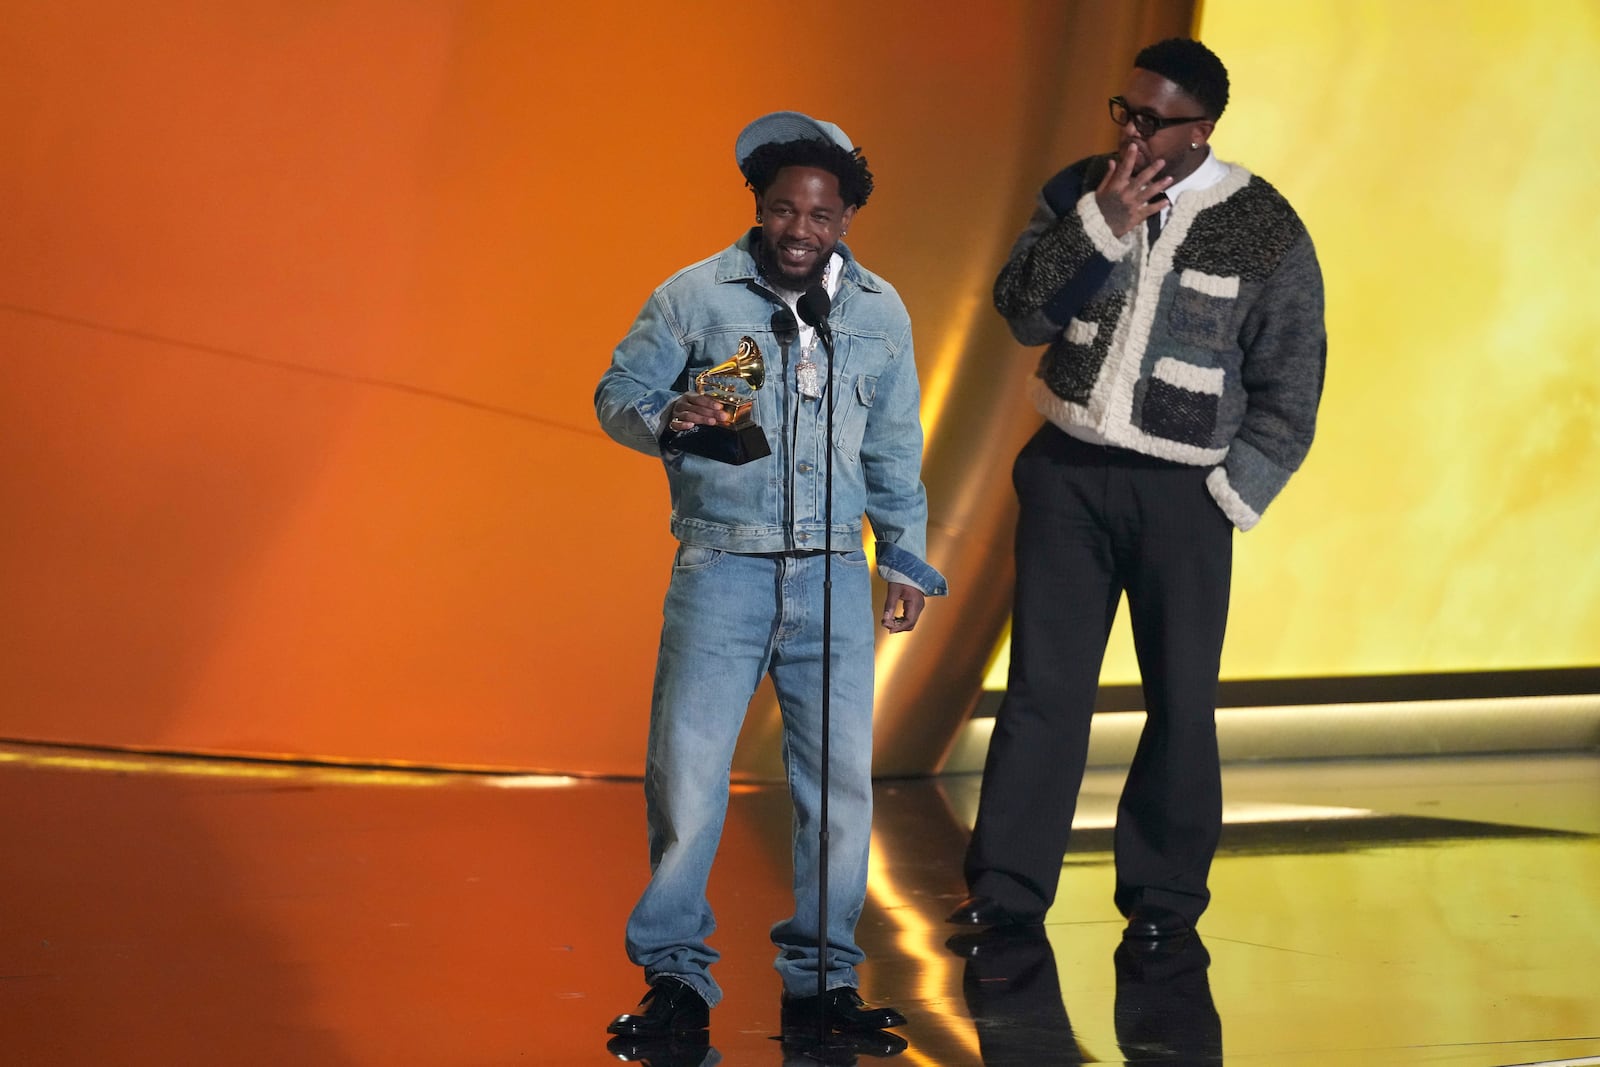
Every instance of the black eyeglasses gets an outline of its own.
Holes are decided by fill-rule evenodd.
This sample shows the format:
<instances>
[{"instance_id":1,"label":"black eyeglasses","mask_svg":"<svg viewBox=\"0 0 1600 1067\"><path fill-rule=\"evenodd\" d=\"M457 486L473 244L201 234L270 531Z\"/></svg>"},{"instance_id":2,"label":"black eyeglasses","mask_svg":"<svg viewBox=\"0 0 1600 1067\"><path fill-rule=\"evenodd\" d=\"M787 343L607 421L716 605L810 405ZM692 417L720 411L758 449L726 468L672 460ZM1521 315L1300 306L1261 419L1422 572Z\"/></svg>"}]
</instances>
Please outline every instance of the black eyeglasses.
<instances>
[{"instance_id":1,"label":"black eyeglasses","mask_svg":"<svg viewBox=\"0 0 1600 1067\"><path fill-rule=\"evenodd\" d=\"M1131 109L1126 100L1118 95L1108 100L1110 117L1116 125L1123 126L1131 121L1136 131L1140 136L1148 138L1163 129L1177 125L1204 120L1207 116L1175 117L1164 117L1149 111L1138 111Z\"/></svg>"}]
</instances>

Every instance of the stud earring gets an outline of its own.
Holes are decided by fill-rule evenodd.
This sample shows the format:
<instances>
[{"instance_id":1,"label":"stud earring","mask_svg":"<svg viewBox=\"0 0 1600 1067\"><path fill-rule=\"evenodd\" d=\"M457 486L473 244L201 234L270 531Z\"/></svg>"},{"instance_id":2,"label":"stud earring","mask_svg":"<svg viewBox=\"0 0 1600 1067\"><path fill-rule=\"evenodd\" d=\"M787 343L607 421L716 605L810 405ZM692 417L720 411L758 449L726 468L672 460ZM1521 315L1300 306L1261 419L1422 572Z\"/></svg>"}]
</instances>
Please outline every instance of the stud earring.
<instances>
[{"instance_id":1,"label":"stud earring","mask_svg":"<svg viewBox=\"0 0 1600 1067\"><path fill-rule=\"evenodd\" d=\"M1191 150L1197 150L1201 146L1196 142L1191 142Z\"/></svg>"}]
</instances>

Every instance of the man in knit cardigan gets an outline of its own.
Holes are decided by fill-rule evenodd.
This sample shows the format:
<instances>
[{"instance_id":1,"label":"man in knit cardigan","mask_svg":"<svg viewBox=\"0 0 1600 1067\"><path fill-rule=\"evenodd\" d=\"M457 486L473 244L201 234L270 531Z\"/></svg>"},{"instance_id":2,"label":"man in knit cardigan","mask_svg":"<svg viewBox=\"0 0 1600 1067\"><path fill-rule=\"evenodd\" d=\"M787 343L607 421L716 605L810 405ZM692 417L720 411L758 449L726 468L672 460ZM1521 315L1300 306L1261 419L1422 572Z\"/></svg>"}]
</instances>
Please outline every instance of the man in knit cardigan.
<instances>
[{"instance_id":1,"label":"man in knit cardigan","mask_svg":"<svg viewBox=\"0 0 1600 1067\"><path fill-rule=\"evenodd\" d=\"M1208 873L1222 826L1215 702L1229 596L1233 531L1252 528L1309 451L1322 387L1326 350L1322 281L1312 242L1295 211L1269 183L1213 155L1207 142L1228 101L1228 74L1219 59L1199 41L1172 38L1143 49L1109 114L1122 131L1119 152L1078 161L1049 180L994 287L995 305L1022 344L1046 346L1030 390L1047 423L1020 452L1012 472L1020 504L1010 677L989 748L976 824L964 865L970 896L949 918L953 923L994 926L1040 923L1054 899L1086 759L1092 711L1108 633L1121 595L1127 594L1148 716L1117 810L1114 901L1128 921L1124 938L1158 942L1188 935L1209 902Z\"/></svg>"}]
</instances>

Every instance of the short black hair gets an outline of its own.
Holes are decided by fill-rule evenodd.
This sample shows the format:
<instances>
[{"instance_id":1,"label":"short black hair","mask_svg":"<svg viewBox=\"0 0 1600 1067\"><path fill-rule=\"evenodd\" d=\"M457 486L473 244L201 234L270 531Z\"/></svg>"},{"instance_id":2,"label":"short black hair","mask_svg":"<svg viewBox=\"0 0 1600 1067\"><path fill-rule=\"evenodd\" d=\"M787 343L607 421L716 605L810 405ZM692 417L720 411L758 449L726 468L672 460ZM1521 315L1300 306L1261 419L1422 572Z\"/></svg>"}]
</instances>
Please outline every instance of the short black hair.
<instances>
[{"instance_id":1,"label":"short black hair","mask_svg":"<svg viewBox=\"0 0 1600 1067\"><path fill-rule=\"evenodd\" d=\"M1146 47L1138 53L1133 66L1152 72L1172 82L1204 108L1208 117L1214 120L1220 118L1229 100L1229 81L1226 68L1215 54L1199 41L1187 38L1169 38Z\"/></svg>"},{"instance_id":2,"label":"short black hair","mask_svg":"<svg viewBox=\"0 0 1600 1067\"><path fill-rule=\"evenodd\" d=\"M846 149L832 142L816 139L803 139L759 145L740 165L748 187L759 196L765 193L783 168L793 166L815 167L834 174L838 180L841 196L847 206L859 207L865 204L875 186L873 176L860 149Z\"/></svg>"}]
</instances>

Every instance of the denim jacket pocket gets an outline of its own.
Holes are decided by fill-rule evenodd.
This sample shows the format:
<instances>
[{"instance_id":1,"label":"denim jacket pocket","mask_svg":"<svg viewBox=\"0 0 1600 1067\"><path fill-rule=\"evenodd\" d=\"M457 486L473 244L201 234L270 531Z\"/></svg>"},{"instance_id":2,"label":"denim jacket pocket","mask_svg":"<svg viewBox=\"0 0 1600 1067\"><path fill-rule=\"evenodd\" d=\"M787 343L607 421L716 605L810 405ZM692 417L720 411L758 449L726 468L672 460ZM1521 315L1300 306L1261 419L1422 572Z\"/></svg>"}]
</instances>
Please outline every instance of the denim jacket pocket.
<instances>
[{"instance_id":1,"label":"denim jacket pocket","mask_svg":"<svg viewBox=\"0 0 1600 1067\"><path fill-rule=\"evenodd\" d=\"M835 412L835 442L842 455L852 460L858 458L866 425L868 413L874 402L878 380L876 376L862 375L857 377L854 389L841 389L840 400Z\"/></svg>"},{"instance_id":2,"label":"denim jacket pocket","mask_svg":"<svg viewBox=\"0 0 1600 1067\"><path fill-rule=\"evenodd\" d=\"M1239 304L1239 277L1212 275L1186 268L1181 273L1169 315L1169 323L1173 336L1180 341L1214 350L1227 350L1237 345L1237 320Z\"/></svg>"}]
</instances>

